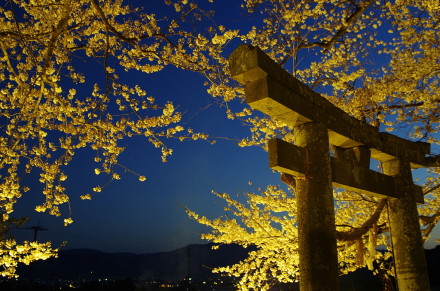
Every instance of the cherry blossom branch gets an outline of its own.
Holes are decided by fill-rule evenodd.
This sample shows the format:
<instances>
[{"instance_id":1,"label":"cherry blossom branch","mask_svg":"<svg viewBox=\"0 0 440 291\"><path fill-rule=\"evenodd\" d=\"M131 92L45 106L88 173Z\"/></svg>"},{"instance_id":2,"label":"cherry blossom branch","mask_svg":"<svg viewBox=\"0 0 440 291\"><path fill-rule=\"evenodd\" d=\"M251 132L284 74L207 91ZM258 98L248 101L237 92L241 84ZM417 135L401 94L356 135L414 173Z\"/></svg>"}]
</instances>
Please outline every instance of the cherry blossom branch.
<instances>
[{"instance_id":1,"label":"cherry blossom branch","mask_svg":"<svg viewBox=\"0 0 440 291\"><path fill-rule=\"evenodd\" d=\"M387 199L381 199L374 212L367 221L366 221L358 228L356 228L352 230L344 232L342 231L336 231L336 235L338 240L343 241L355 240L360 238L360 237L368 232L378 220L386 204Z\"/></svg>"},{"instance_id":2,"label":"cherry blossom branch","mask_svg":"<svg viewBox=\"0 0 440 291\"><path fill-rule=\"evenodd\" d=\"M295 52L301 49L307 49L315 47L319 47L324 49L324 53L328 51L337 41L339 39L346 33L348 29L365 11L375 0L368 0L360 5L356 5L354 11L345 21L341 26L334 36L328 41L323 41L308 43L303 43L292 49L288 56L279 64L284 64Z\"/></svg>"},{"instance_id":3,"label":"cherry blossom branch","mask_svg":"<svg viewBox=\"0 0 440 291\"><path fill-rule=\"evenodd\" d=\"M93 0L91 1L93 5L93 6L104 23L107 29L114 33L118 38L124 41L129 43L134 44L134 42L139 40L151 37L157 37L161 38L165 40L171 45L175 48L177 48L177 45L176 45L165 35L161 33L154 33L150 35L143 35L139 37L135 38L131 37L127 37L115 29L115 27L111 25L97 1L98 0Z\"/></svg>"},{"instance_id":4,"label":"cherry blossom branch","mask_svg":"<svg viewBox=\"0 0 440 291\"><path fill-rule=\"evenodd\" d=\"M388 105L376 106L372 108L365 109L361 109L360 111L365 114L369 115L370 114L378 113L378 112L391 110L398 109L404 109L418 107L422 106L426 103L422 101L420 102L406 104L396 105ZM433 101L440 102L440 100L435 100Z\"/></svg>"}]
</instances>

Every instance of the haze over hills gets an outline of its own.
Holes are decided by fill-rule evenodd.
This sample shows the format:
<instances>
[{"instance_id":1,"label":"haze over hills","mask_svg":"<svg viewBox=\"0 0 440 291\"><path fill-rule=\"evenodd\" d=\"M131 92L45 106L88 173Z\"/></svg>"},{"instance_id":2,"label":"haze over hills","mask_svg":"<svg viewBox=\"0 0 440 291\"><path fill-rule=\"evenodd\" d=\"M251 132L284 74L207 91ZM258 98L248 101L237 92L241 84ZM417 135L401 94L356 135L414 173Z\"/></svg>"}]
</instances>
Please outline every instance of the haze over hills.
<instances>
[{"instance_id":1,"label":"haze over hills","mask_svg":"<svg viewBox=\"0 0 440 291\"><path fill-rule=\"evenodd\" d=\"M58 258L34 263L34 267L26 266L20 268L19 273L23 279L31 277L33 267L36 279L47 282L56 282L62 280L67 280L79 282L84 282L102 279L119 279L130 278L137 282L151 282L155 281L166 282L178 282L191 278L195 281L213 280L222 276L212 273L211 269L215 267L230 265L244 259L252 248L245 249L236 245L223 245L217 250L212 249L213 243L204 245L190 245L173 251L149 254L115 253L105 253L100 251L87 249L77 249L61 251ZM380 280L366 270L360 270L352 274L342 277L342 290L380 290ZM426 255L432 289L440 288L440 245L434 249L426 251Z\"/></svg>"}]
</instances>

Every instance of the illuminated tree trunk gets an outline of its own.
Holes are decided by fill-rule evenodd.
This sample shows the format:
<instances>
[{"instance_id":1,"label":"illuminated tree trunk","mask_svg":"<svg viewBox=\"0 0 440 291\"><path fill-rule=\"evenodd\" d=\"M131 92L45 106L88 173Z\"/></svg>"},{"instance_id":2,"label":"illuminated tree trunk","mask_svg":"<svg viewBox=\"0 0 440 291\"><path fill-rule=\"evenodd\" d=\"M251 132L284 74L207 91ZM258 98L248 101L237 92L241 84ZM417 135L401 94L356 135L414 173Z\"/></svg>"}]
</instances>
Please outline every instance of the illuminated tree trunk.
<instances>
[{"instance_id":1,"label":"illuminated tree trunk","mask_svg":"<svg viewBox=\"0 0 440 291\"><path fill-rule=\"evenodd\" d=\"M388 206L395 265L396 270L397 282L399 291L426 291L430 290L425 255L423 247L416 203L412 186L412 177L409 163L395 159L383 163L383 173L392 176L399 178L397 187L400 189L401 198L388 201Z\"/></svg>"},{"instance_id":2,"label":"illuminated tree trunk","mask_svg":"<svg viewBox=\"0 0 440 291\"><path fill-rule=\"evenodd\" d=\"M339 290L339 281L335 224L334 208L328 137L327 129L321 123L307 123L295 127L295 143L305 149L306 153L305 160L305 176L297 178L296 183L298 226L300 285L301 291L308 291Z\"/></svg>"}]
</instances>

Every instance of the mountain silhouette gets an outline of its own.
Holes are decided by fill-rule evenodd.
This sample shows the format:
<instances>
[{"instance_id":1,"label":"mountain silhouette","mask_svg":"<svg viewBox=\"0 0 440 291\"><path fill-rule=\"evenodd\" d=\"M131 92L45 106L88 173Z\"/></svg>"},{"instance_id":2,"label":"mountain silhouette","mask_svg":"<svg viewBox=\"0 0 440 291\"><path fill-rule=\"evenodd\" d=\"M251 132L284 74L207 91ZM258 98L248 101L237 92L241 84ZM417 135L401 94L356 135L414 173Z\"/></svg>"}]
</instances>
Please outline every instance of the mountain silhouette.
<instances>
[{"instance_id":1,"label":"mountain silhouette","mask_svg":"<svg viewBox=\"0 0 440 291\"><path fill-rule=\"evenodd\" d=\"M212 273L212 269L216 267L232 265L246 258L248 253L255 248L246 248L236 245L221 245L218 250L212 250L213 244L194 244L173 251L148 254L116 253L107 253L95 250L85 249L76 249L60 251L58 258L53 258L43 261L34 262L34 266L21 266L18 271L21 279L28 280L32 277L42 282L59 282L63 280L81 282L89 282L104 279L115 280L129 278L136 282L179 282L191 278L195 281L214 280L222 275ZM382 278L375 276L369 270L361 269L341 277L341 290L350 290L365 291L380 290L384 283ZM425 251L431 286L432 290L438 290L440 286L440 245L433 249ZM277 290L299 290L297 284L290 284L285 288L281 284ZM395 282L389 283L395 285Z\"/></svg>"},{"instance_id":2,"label":"mountain silhouette","mask_svg":"<svg viewBox=\"0 0 440 291\"><path fill-rule=\"evenodd\" d=\"M22 266L18 272L21 277L31 277L33 268L36 277L42 280L55 280L59 279L74 280L92 280L105 278L112 279L129 277L139 281L179 281L189 277L205 280L213 277L212 268L234 264L246 258L249 250L237 245L221 245L217 251L212 249L213 244L198 245L194 244L173 251L148 254L116 253L107 253L95 250L85 249L76 249L60 251L58 258L52 258L45 261L36 261L33 266Z\"/></svg>"}]
</instances>

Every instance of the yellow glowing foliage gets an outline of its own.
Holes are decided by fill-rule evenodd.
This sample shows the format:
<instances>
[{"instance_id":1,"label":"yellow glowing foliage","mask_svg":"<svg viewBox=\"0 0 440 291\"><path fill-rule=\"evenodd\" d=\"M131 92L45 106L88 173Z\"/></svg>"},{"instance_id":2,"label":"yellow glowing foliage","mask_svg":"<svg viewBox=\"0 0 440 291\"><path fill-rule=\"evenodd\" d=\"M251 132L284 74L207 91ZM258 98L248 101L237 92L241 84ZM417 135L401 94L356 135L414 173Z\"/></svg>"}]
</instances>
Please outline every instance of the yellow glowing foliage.
<instances>
[{"instance_id":1,"label":"yellow glowing foliage","mask_svg":"<svg viewBox=\"0 0 440 291\"><path fill-rule=\"evenodd\" d=\"M246 31L241 31L237 36L241 41L260 47L290 73L348 113L373 125L413 140L423 139L432 143L432 152L438 154L440 110L439 66L440 60L440 30L438 26L440 15L440 6L437 1L377 1L373 0L351 1L346 0L330 1L244 0L242 5L255 20L253 27ZM188 211L191 217L212 228L212 232L202 236L206 239L221 244L233 243L256 248L247 259L233 266L216 269L239 278L239 290L266 290L275 282L291 282L298 279L295 208L284 209L287 198L290 206L295 204L294 194L288 198L275 187L271 186L260 193L247 195L247 203L236 201L226 194L219 195L228 203L227 216L216 219L209 219ZM386 209L384 202L349 191L339 191L334 193L337 200L336 215L338 238L338 254L342 272L347 273L361 267L367 267L382 276L389 276L391 252L377 252L376 248L381 245L389 249L388 224ZM208 92L215 97L221 98L226 104L228 118L242 120L250 126L251 136L240 141L239 146L265 145L268 138L279 137L291 142L294 132L284 124L253 112L247 108L237 110L235 106L229 106L234 100L243 98L243 91L226 78L210 74ZM424 187L426 203L419 208L422 236L425 241L440 218L440 184L438 167L429 171ZM375 213L381 214L371 225L364 224ZM212 42L217 42L222 39L218 31ZM357 229L367 229L359 234Z\"/></svg>"},{"instance_id":2,"label":"yellow glowing foliage","mask_svg":"<svg viewBox=\"0 0 440 291\"><path fill-rule=\"evenodd\" d=\"M181 115L170 101L158 102L138 85L131 86L120 81L119 72L134 70L149 74L162 70L166 65L173 65L179 68L196 71L210 70L207 56L201 52L209 46L208 40L202 36L193 37L181 29L178 21L164 19L123 4L121 0L108 1L100 0L84 1L60 0L12 0L0 7L0 117L2 121L0 141L0 221L7 221L13 212L15 202L30 188L22 183L22 174L38 173L46 200L43 204L36 206L35 210L58 216L62 215L60 205L70 202L67 190L63 185L69 177L65 174L65 169L79 150L87 148L96 152L96 163L95 174L108 174L113 179L120 179L120 174L128 170L118 163L118 157L124 149L119 143L123 138L134 136L142 136L155 147L159 149L164 163L173 150L165 145L166 138L189 139L207 139L206 135L187 129L180 125ZM14 275L11 260L24 261L17 256L6 256L14 250L3 243L1 261L6 268L2 275ZM27 248L28 261L42 256L30 256L37 248ZM102 72L100 76L88 71L92 67ZM92 190L99 193L104 187L95 185ZM73 222L70 216L64 219L65 226ZM145 176L129 171L139 176L139 181L146 181ZM91 199L91 194L81 195L81 199ZM190 5L185 0L180 5ZM47 255L54 254L48 250Z\"/></svg>"},{"instance_id":3,"label":"yellow glowing foliage","mask_svg":"<svg viewBox=\"0 0 440 291\"><path fill-rule=\"evenodd\" d=\"M224 48L242 41L260 47L289 72L353 116L391 131L410 125L405 137L425 139L438 145L439 101L439 28L440 8L437 0L411 1L341 0L336 1L242 0L242 7L254 22L249 28L237 26L237 22L216 24L215 15L200 9L196 0L164 0L172 12L166 17L149 13L147 4L143 9L126 6L119 0L12 0L0 8L0 117L2 121L0 141L0 206L3 222L8 220L18 199L29 189L20 181L23 173L37 172L47 201L35 209L61 216L60 205L70 200L62 183L68 179L65 169L79 150L85 148L95 151L95 174L108 174L114 180L120 176L118 158L124 149L119 142L125 137L142 136L161 152L163 162L173 152L164 142L165 138L190 139L207 139L206 135L195 132L180 125L181 115L170 101L159 102L139 85L130 86L120 81L119 75L131 70L152 74L169 65L203 74L206 79L207 92L226 110L226 118L241 120L250 127L250 136L239 142L240 146L265 146L267 139L276 136L291 141L294 132L283 123L255 113L243 104L245 90L230 78ZM257 248L244 262L221 270L241 277L240 289L265 290L273 281L287 282L297 279L297 259L294 196L286 194L277 187L270 186L260 195L249 194L249 204L241 204L225 194L220 195L229 203L230 209L241 221L228 218L213 220L190 214L215 230L204 238L220 243L236 243ZM340 261L347 272L362 266L371 267L374 260L385 262L386 258L374 251L374 245L387 243L382 231L386 230L385 214L381 213L379 221L355 241L340 242ZM380 203L350 192L338 193L337 223L341 233L360 226ZM438 170L432 170L424 187L430 194L420 211L425 240L440 218ZM102 69L102 80L96 84L90 84L90 75L84 62ZM5 255L17 245L3 243L1 262L19 261L18 257ZM222 5L221 1L210 0L211 5ZM96 186L92 190L99 193L104 186ZM13 275L15 269L11 269L1 275ZM91 199L91 194L84 194L81 199ZM139 173L140 182L148 179ZM73 222L69 216L64 223Z\"/></svg>"},{"instance_id":4,"label":"yellow glowing foliage","mask_svg":"<svg viewBox=\"0 0 440 291\"><path fill-rule=\"evenodd\" d=\"M7 239L5 240L0 240L0 267L2 268L0 272L0 276L14 277L18 277L16 274L16 269L18 264L21 263L28 265L32 262L36 260L45 260L51 257L57 257L57 249L52 249L51 244L47 243L30 242L26 241L21 244L17 244L14 239Z\"/></svg>"}]
</instances>

